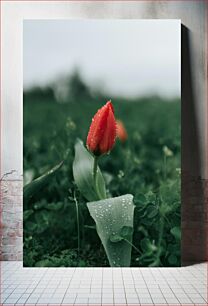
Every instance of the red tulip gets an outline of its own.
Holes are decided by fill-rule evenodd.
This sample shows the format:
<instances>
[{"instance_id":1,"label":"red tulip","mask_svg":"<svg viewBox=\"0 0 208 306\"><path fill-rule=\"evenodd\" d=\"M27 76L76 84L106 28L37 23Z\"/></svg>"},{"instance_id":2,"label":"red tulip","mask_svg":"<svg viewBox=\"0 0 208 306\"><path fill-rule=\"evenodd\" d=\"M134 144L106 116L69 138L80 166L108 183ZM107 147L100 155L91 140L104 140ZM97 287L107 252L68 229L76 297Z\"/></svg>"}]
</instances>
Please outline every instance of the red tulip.
<instances>
[{"instance_id":1,"label":"red tulip","mask_svg":"<svg viewBox=\"0 0 208 306\"><path fill-rule=\"evenodd\" d=\"M116 129L117 133L117 137L123 142L125 142L127 140L128 136L125 128L122 122L123 121L117 120L116 123L117 131Z\"/></svg>"},{"instance_id":2,"label":"red tulip","mask_svg":"<svg viewBox=\"0 0 208 306\"><path fill-rule=\"evenodd\" d=\"M92 121L88 134L87 139L87 146L88 150L92 152L93 154L98 156L99 155L107 153L111 150L115 142L116 134L116 121L114 115L114 110L111 101L108 101L103 107L99 109L93 118Z\"/></svg>"}]
</instances>

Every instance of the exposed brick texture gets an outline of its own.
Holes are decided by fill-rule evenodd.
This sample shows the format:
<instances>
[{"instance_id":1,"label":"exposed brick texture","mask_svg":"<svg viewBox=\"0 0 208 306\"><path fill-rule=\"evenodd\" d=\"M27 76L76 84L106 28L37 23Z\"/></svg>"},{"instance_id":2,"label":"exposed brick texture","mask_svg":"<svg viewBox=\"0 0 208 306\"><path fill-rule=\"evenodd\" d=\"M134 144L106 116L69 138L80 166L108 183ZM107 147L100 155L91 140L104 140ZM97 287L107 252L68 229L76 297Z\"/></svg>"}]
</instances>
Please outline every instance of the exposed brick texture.
<instances>
[{"instance_id":1,"label":"exposed brick texture","mask_svg":"<svg viewBox=\"0 0 208 306\"><path fill-rule=\"evenodd\" d=\"M1 260L22 260L23 250L23 215L22 192L22 181L1 181L1 190L0 223L1 245L0 252Z\"/></svg>"},{"instance_id":2,"label":"exposed brick texture","mask_svg":"<svg viewBox=\"0 0 208 306\"><path fill-rule=\"evenodd\" d=\"M181 210L182 216L182 241L181 245L182 259L182 265L208 260L208 180L203 180L199 178L191 178L188 176L182 176L182 206ZM0 225L1 243L1 252L0 250L1 260L22 260L23 254L23 213L22 190L22 181L1 181L1 205L0 209L1 213Z\"/></svg>"},{"instance_id":3,"label":"exposed brick texture","mask_svg":"<svg viewBox=\"0 0 208 306\"><path fill-rule=\"evenodd\" d=\"M182 176L182 206L181 210L182 216L182 239L181 243L182 261L184 265L203 261L208 260L208 180L204 180L199 178L191 178L187 176Z\"/></svg>"}]
</instances>

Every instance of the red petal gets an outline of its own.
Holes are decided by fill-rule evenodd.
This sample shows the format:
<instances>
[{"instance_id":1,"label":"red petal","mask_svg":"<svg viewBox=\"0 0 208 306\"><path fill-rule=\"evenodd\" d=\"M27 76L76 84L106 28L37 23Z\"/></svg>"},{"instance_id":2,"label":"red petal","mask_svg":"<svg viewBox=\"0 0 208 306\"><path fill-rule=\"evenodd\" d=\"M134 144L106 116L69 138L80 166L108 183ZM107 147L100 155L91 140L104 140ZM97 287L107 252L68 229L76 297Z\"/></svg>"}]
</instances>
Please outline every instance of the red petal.
<instances>
[{"instance_id":1,"label":"red petal","mask_svg":"<svg viewBox=\"0 0 208 306\"><path fill-rule=\"evenodd\" d=\"M98 110L98 111L93 118L92 121L87 138L87 148L95 154L101 154L106 153L111 150L113 145L115 141L116 133L116 124L115 120L113 107L111 101L108 101L102 108Z\"/></svg>"}]
</instances>

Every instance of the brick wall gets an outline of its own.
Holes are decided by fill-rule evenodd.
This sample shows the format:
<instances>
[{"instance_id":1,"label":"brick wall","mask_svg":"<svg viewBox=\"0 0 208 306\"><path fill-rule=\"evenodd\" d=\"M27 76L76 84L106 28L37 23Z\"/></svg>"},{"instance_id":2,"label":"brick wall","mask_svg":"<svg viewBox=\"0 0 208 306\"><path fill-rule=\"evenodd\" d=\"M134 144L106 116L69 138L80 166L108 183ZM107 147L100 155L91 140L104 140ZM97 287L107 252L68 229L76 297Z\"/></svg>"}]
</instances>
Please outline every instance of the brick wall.
<instances>
[{"instance_id":1,"label":"brick wall","mask_svg":"<svg viewBox=\"0 0 208 306\"><path fill-rule=\"evenodd\" d=\"M203 261L208 260L208 180L197 178L193 178L184 176L182 179L182 209L181 207L182 220L181 224L182 232L181 248L182 262L184 265Z\"/></svg>"},{"instance_id":2,"label":"brick wall","mask_svg":"<svg viewBox=\"0 0 208 306\"><path fill-rule=\"evenodd\" d=\"M22 181L1 181L1 189L0 224L1 245L0 252L1 260L22 260L23 250L22 252L23 242L23 216L22 193Z\"/></svg>"}]
</instances>

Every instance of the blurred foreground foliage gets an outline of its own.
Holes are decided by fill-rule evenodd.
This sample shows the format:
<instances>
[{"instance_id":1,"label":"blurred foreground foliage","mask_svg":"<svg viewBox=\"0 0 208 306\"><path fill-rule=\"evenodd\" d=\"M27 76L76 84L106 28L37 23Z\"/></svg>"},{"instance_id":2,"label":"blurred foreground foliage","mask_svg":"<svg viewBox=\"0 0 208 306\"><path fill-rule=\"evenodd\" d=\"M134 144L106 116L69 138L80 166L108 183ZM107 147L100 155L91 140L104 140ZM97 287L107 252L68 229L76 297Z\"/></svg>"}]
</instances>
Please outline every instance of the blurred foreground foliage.
<instances>
[{"instance_id":1,"label":"blurred foreground foliage","mask_svg":"<svg viewBox=\"0 0 208 306\"><path fill-rule=\"evenodd\" d=\"M24 266L108 266L108 262L103 248L95 230L95 226L86 206L86 201L79 192L74 184L72 172L72 164L74 157L74 144L77 137L81 138L85 142L91 120L96 111L110 98L113 103L116 117L124 121L128 134L128 141L124 144L117 142L110 155L102 157L100 165L106 179L108 196L117 196L129 193L133 194L136 207L135 211L133 244L131 266L180 266L180 100L167 101L154 97L127 100L119 97L110 97L97 93L92 93L80 78L76 75L69 79L69 84L73 90L69 90L61 102L52 88L36 88L24 94L24 180L25 184L42 175L64 160L63 164L56 172L34 195L30 201L24 201ZM78 243L76 213L76 200L79 206L79 222L81 234L80 251L77 250Z\"/></svg>"}]
</instances>

